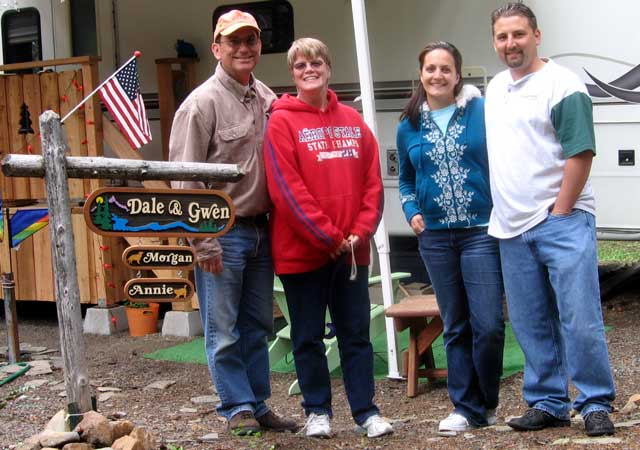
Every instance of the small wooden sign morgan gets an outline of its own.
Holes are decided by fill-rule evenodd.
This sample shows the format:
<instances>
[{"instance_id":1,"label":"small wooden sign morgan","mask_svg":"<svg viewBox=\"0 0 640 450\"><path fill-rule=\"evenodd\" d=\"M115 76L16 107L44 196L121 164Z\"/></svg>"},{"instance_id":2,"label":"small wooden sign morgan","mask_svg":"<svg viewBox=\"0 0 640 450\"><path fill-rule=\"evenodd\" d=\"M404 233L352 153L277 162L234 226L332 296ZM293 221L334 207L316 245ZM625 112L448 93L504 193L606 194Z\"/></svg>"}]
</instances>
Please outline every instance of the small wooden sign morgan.
<instances>
[{"instance_id":1,"label":"small wooden sign morgan","mask_svg":"<svg viewBox=\"0 0 640 450\"><path fill-rule=\"evenodd\" d=\"M101 188L93 192L87 200L84 207L85 220L90 229L98 234L108 236L136 236L181 237L189 236L206 237L215 237L226 233L232 227L235 217L235 209L229 196L222 191L208 190L188 190L125 188Z\"/></svg>"},{"instance_id":2,"label":"small wooden sign morgan","mask_svg":"<svg viewBox=\"0 0 640 450\"><path fill-rule=\"evenodd\" d=\"M122 258L125 265L132 269L172 269L187 270L193 268L196 262L195 253L191 247L187 246L147 246L141 245L128 247L123 253Z\"/></svg>"},{"instance_id":3,"label":"small wooden sign morgan","mask_svg":"<svg viewBox=\"0 0 640 450\"><path fill-rule=\"evenodd\" d=\"M127 299L133 302L169 302L186 301L190 299L193 294L194 290L193 284L187 279L179 278L137 278L127 282L124 288L124 292Z\"/></svg>"}]
</instances>

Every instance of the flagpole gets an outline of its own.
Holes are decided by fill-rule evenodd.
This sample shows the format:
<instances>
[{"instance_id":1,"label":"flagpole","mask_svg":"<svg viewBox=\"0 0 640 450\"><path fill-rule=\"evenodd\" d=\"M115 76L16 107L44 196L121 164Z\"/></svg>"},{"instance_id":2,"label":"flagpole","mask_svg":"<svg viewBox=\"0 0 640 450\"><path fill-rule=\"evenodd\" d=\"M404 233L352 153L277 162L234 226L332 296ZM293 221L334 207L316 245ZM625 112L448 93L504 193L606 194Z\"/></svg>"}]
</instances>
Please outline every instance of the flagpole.
<instances>
[{"instance_id":1,"label":"flagpole","mask_svg":"<svg viewBox=\"0 0 640 450\"><path fill-rule=\"evenodd\" d=\"M105 80L89 94L68 113L61 119L61 124L92 96L99 90L118 73L128 64L133 60L141 56L141 51L135 51L132 57L128 60L122 65L110 76Z\"/></svg>"}]
</instances>

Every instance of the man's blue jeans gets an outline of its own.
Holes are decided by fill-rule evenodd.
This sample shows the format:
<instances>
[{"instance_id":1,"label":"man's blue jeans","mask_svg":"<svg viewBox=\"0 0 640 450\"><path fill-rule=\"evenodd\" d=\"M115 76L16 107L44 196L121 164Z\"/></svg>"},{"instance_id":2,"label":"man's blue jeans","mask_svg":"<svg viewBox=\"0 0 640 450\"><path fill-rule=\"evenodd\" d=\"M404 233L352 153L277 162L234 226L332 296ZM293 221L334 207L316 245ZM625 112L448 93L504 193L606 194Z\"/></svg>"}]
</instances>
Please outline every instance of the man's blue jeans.
<instances>
[{"instance_id":1,"label":"man's blue jeans","mask_svg":"<svg viewBox=\"0 0 640 450\"><path fill-rule=\"evenodd\" d=\"M528 405L543 410L560 419L568 419L571 407L568 382L572 380L579 393L572 406L584 416L596 410L610 411L615 392L609 361L602 317L597 264L597 246L594 215L577 209L567 216L550 215L543 222L515 238L500 240L500 250L510 319L517 339L524 352L526 360L524 375L523 396Z\"/></svg>"},{"instance_id":2,"label":"man's blue jeans","mask_svg":"<svg viewBox=\"0 0 640 450\"><path fill-rule=\"evenodd\" d=\"M217 407L218 414L228 419L242 410L252 411L257 418L269 411L264 401L270 397L269 366L267 339L273 328L273 275L268 228L238 221L228 233L218 238L223 250L223 273L214 275L196 268L195 273L196 284L205 338L205 346L209 369L221 402Z\"/></svg>"},{"instance_id":3,"label":"man's blue jeans","mask_svg":"<svg viewBox=\"0 0 640 450\"><path fill-rule=\"evenodd\" d=\"M325 335L325 314L328 306L336 334L345 389L354 420L361 425L369 417L379 412L373 401L375 390L373 371L373 349L369 338L370 316L370 305L368 289L368 270L366 266L358 267L357 280L349 281L350 266L340 260L326 265L314 271L296 274L280 275L286 296L291 322L291 336L297 376L303 397L303 407L307 416L311 413L332 415L331 398L331 386L323 339Z\"/></svg>"},{"instance_id":4,"label":"man's blue jeans","mask_svg":"<svg viewBox=\"0 0 640 450\"><path fill-rule=\"evenodd\" d=\"M456 413L463 415L474 426L487 426L486 409L496 409L498 404L500 377L502 373L504 338L504 321L502 309L503 287L497 240L487 234L487 227L475 227L466 229L426 230L418 236L420 252L433 285L444 326L443 336L447 359L448 373L448 392Z\"/></svg>"}]
</instances>

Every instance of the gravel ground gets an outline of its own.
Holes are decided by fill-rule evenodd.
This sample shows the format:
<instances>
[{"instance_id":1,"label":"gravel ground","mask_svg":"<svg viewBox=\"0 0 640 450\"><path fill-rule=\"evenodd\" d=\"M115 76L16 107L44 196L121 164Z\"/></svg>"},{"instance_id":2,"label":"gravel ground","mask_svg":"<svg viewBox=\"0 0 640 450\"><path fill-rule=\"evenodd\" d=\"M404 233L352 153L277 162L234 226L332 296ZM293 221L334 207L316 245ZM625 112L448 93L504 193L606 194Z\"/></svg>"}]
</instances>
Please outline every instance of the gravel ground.
<instances>
[{"instance_id":1,"label":"gravel ground","mask_svg":"<svg viewBox=\"0 0 640 450\"><path fill-rule=\"evenodd\" d=\"M451 449L529 449L550 447L559 439L575 440L585 438L581 423L575 420L571 428L554 429L531 433L518 433L505 430L505 418L522 413L527 408L521 398L522 375L518 374L504 380L501 389L501 404L497 412L499 426L474 430L451 438L437 435L437 422L449 413L451 408L444 383L422 384L420 395L412 399L405 397L406 384L401 381L382 380L376 383L376 401L384 415L394 422L394 435L371 441L354 433L341 380L333 379L335 416L333 422L335 436L328 440L309 440L299 435L266 433L259 437L240 438L226 434L224 421L217 415L213 404L194 405L190 398L214 393L206 366L148 360L142 357L145 353L185 341L178 338L166 338L158 334L134 338L125 333L113 336L85 336L91 384L95 387L116 387L123 390L110 399L99 403L98 411L107 416L124 412L127 419L150 428L164 445L195 449L385 449L400 450L436 448ZM633 287L604 304L605 323L613 327L607 334L611 360L617 387L616 411L611 415L615 423L638 421L636 425L618 428L615 437L621 441L611 444L589 445L571 441L559 448L613 448L640 449L640 410L624 414L620 411L631 395L640 394L640 286ZM52 374L40 376L23 376L0 387L0 449L11 448L30 436L41 431L51 417L67 403L61 395L63 372L56 368ZM58 330L53 304L25 303L19 307L19 329L21 342L59 350ZM303 422L300 397L288 397L285 391L295 376L287 374L272 374L272 397L269 403L275 411ZM146 385L159 380L175 380L175 384L164 390L143 390ZM47 380L46 384L19 394L15 392L26 382L34 379ZM4 317L0 316L0 346L7 345ZM218 433L217 439L205 443L200 438L211 433Z\"/></svg>"}]
</instances>

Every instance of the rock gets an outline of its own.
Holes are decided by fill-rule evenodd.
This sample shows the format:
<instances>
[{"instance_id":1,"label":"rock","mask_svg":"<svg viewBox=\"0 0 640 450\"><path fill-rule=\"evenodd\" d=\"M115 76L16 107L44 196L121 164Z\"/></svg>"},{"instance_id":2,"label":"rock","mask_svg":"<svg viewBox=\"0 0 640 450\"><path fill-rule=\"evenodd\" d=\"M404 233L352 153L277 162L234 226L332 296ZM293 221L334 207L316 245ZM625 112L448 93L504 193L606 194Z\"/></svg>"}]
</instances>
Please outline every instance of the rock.
<instances>
[{"instance_id":1,"label":"rock","mask_svg":"<svg viewBox=\"0 0 640 450\"><path fill-rule=\"evenodd\" d=\"M57 370L65 368L64 367L64 362L62 357L53 357L52 359L51 357L51 362L52 368Z\"/></svg>"},{"instance_id":2,"label":"rock","mask_svg":"<svg viewBox=\"0 0 640 450\"><path fill-rule=\"evenodd\" d=\"M476 438L474 437L476 436L471 433L464 433L463 437L468 440L472 439Z\"/></svg>"},{"instance_id":3,"label":"rock","mask_svg":"<svg viewBox=\"0 0 640 450\"><path fill-rule=\"evenodd\" d=\"M35 380L31 380L24 383L23 387L29 389L34 389L44 385L48 383L48 380L42 379L39 379Z\"/></svg>"},{"instance_id":4,"label":"rock","mask_svg":"<svg viewBox=\"0 0 640 450\"><path fill-rule=\"evenodd\" d=\"M199 411L195 408L182 408L178 411L181 413L190 414L196 413Z\"/></svg>"},{"instance_id":5,"label":"rock","mask_svg":"<svg viewBox=\"0 0 640 450\"><path fill-rule=\"evenodd\" d=\"M492 426L490 427L486 427L488 428L498 432L510 432L514 430L511 427L507 426Z\"/></svg>"},{"instance_id":6,"label":"rock","mask_svg":"<svg viewBox=\"0 0 640 450\"><path fill-rule=\"evenodd\" d=\"M143 389L144 391L154 389L164 390L171 386L175 384L177 382L174 380L159 380L150 384Z\"/></svg>"},{"instance_id":7,"label":"rock","mask_svg":"<svg viewBox=\"0 0 640 450\"><path fill-rule=\"evenodd\" d=\"M591 438L580 438L576 439L566 438L557 439L550 444L553 446L562 446L570 444L589 445L603 445L618 444L622 443L622 440L618 438L606 437L595 437Z\"/></svg>"},{"instance_id":8,"label":"rock","mask_svg":"<svg viewBox=\"0 0 640 450\"><path fill-rule=\"evenodd\" d=\"M116 392L104 392L106 393L101 393L97 398L98 402L102 403L107 401L113 398L121 397L123 395Z\"/></svg>"},{"instance_id":9,"label":"rock","mask_svg":"<svg viewBox=\"0 0 640 450\"><path fill-rule=\"evenodd\" d=\"M80 441L80 435L76 432L60 432L49 430L44 430L39 436L39 442L42 447L61 447L67 443L78 442Z\"/></svg>"},{"instance_id":10,"label":"rock","mask_svg":"<svg viewBox=\"0 0 640 450\"><path fill-rule=\"evenodd\" d=\"M639 424L640 424L640 420L633 420L629 421L616 423L613 425L617 428L626 428L635 426Z\"/></svg>"},{"instance_id":11,"label":"rock","mask_svg":"<svg viewBox=\"0 0 640 450\"><path fill-rule=\"evenodd\" d=\"M120 438L115 441L110 447L114 450L144 450L140 442L131 436L127 435Z\"/></svg>"},{"instance_id":12,"label":"rock","mask_svg":"<svg viewBox=\"0 0 640 450\"><path fill-rule=\"evenodd\" d=\"M151 432L147 428L139 426L136 426L129 435L138 441L141 445L143 450L151 450L156 448L156 442L155 438Z\"/></svg>"},{"instance_id":13,"label":"rock","mask_svg":"<svg viewBox=\"0 0 640 450\"><path fill-rule=\"evenodd\" d=\"M47 347L37 346L29 346L25 348L24 349L21 345L21 352L27 352L32 354L37 353L41 353L47 351Z\"/></svg>"},{"instance_id":14,"label":"rock","mask_svg":"<svg viewBox=\"0 0 640 450\"><path fill-rule=\"evenodd\" d=\"M619 411L624 414L628 414L637 410L640 409L640 394L635 394L631 396L630 396L627 402L624 407Z\"/></svg>"},{"instance_id":15,"label":"rock","mask_svg":"<svg viewBox=\"0 0 640 450\"><path fill-rule=\"evenodd\" d=\"M24 369L24 367L17 364L8 364L10 365L6 365L1 368L0 367L0 372L2 372L8 374L13 374L18 372L23 369Z\"/></svg>"},{"instance_id":16,"label":"rock","mask_svg":"<svg viewBox=\"0 0 640 450\"><path fill-rule=\"evenodd\" d=\"M41 445L39 441L39 435L35 435L28 438L20 445L18 446L16 450L40 450L42 446Z\"/></svg>"},{"instance_id":17,"label":"rock","mask_svg":"<svg viewBox=\"0 0 640 450\"><path fill-rule=\"evenodd\" d=\"M58 395L60 397L67 397L67 393L65 389L64 391L59 392Z\"/></svg>"},{"instance_id":18,"label":"rock","mask_svg":"<svg viewBox=\"0 0 640 450\"><path fill-rule=\"evenodd\" d=\"M112 439L115 441L121 437L129 434L133 431L134 427L133 423L127 420L116 420L118 421L110 422L110 424L112 435Z\"/></svg>"},{"instance_id":19,"label":"rock","mask_svg":"<svg viewBox=\"0 0 640 450\"><path fill-rule=\"evenodd\" d=\"M122 411L117 411L108 416L108 418L112 420L116 420L121 419L127 416L127 413Z\"/></svg>"},{"instance_id":20,"label":"rock","mask_svg":"<svg viewBox=\"0 0 640 450\"><path fill-rule=\"evenodd\" d=\"M95 448L91 445L86 443L80 442L82 443L73 443L67 444L61 449L64 450L92 450Z\"/></svg>"},{"instance_id":21,"label":"rock","mask_svg":"<svg viewBox=\"0 0 640 450\"><path fill-rule=\"evenodd\" d=\"M29 362L31 369L25 374L31 377L36 376L44 375L53 373L50 362L45 360L35 360Z\"/></svg>"},{"instance_id":22,"label":"rock","mask_svg":"<svg viewBox=\"0 0 640 450\"><path fill-rule=\"evenodd\" d=\"M89 411L84 413L82 421L77 426L75 430L80 434L84 442L86 442L96 447L101 447L110 446L113 442L111 427L107 418L94 411Z\"/></svg>"},{"instance_id":23,"label":"rock","mask_svg":"<svg viewBox=\"0 0 640 450\"><path fill-rule=\"evenodd\" d=\"M45 430L48 430L60 432L71 431L66 429L65 418L66 414L64 410L60 410L51 418L45 427Z\"/></svg>"},{"instance_id":24,"label":"rock","mask_svg":"<svg viewBox=\"0 0 640 450\"><path fill-rule=\"evenodd\" d=\"M618 444L622 443L622 439L618 438L606 437L596 437L592 438L588 438L572 439L571 442L576 444L587 445L592 444L605 445L614 444Z\"/></svg>"},{"instance_id":25,"label":"rock","mask_svg":"<svg viewBox=\"0 0 640 450\"><path fill-rule=\"evenodd\" d=\"M457 436L457 432L455 431L438 431L437 434L438 436L447 437L453 437Z\"/></svg>"},{"instance_id":26,"label":"rock","mask_svg":"<svg viewBox=\"0 0 640 450\"><path fill-rule=\"evenodd\" d=\"M99 386L101 387L97 387L97 391L100 392L121 392L122 390L122 389L115 387Z\"/></svg>"},{"instance_id":27,"label":"rock","mask_svg":"<svg viewBox=\"0 0 640 450\"><path fill-rule=\"evenodd\" d=\"M219 402L219 397L215 395L208 395L204 396L192 397L191 400L192 403L197 404L215 403Z\"/></svg>"},{"instance_id":28,"label":"rock","mask_svg":"<svg viewBox=\"0 0 640 450\"><path fill-rule=\"evenodd\" d=\"M200 438L203 442L209 442L214 441L219 439L219 437L218 433L212 432L214 433L210 433Z\"/></svg>"}]
</instances>

